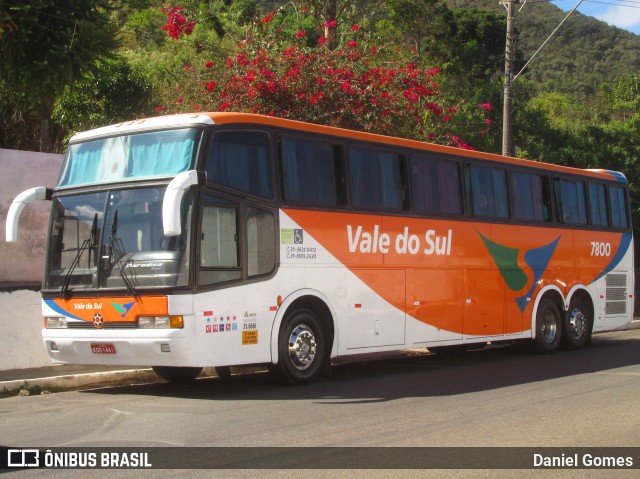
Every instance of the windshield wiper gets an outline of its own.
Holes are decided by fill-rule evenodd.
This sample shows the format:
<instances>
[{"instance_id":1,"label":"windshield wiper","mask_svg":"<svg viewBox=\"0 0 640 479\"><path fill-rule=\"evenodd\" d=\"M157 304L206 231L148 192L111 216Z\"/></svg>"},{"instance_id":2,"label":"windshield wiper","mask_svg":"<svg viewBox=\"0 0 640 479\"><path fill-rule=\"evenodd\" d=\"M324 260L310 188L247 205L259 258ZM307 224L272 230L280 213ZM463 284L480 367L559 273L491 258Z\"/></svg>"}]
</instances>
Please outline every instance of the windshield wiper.
<instances>
[{"instance_id":1,"label":"windshield wiper","mask_svg":"<svg viewBox=\"0 0 640 479\"><path fill-rule=\"evenodd\" d=\"M97 229L97 213L95 213L91 229L90 237L84 240L80 246L66 274L64 282L61 291L61 296L65 298L69 297L69 287L72 275L73 272L78 265L83 252L88 250L88 267L91 268L91 252L96 243Z\"/></svg>"},{"instance_id":2,"label":"windshield wiper","mask_svg":"<svg viewBox=\"0 0 640 479\"><path fill-rule=\"evenodd\" d=\"M116 237L118 218L118 212L116 209L108 238L110 253L113 257L119 268L121 277L127 288L127 295L137 295L133 282L125 271L125 269L127 262L122 259L126 254L126 252L121 239Z\"/></svg>"}]
</instances>

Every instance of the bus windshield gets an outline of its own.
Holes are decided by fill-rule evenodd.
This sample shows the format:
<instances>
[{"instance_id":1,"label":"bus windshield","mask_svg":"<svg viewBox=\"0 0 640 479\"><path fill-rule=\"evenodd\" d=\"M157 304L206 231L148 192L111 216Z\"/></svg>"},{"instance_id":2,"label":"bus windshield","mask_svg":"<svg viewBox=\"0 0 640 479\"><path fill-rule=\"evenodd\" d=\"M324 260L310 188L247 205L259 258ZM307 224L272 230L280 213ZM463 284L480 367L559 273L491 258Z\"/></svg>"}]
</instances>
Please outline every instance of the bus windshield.
<instances>
[{"instance_id":1,"label":"bus windshield","mask_svg":"<svg viewBox=\"0 0 640 479\"><path fill-rule=\"evenodd\" d=\"M192 168L201 130L197 128L186 128L182 129L147 132L98 139L69 145L57 186L61 188L144 178L172 176Z\"/></svg>"},{"instance_id":2,"label":"bus windshield","mask_svg":"<svg viewBox=\"0 0 640 479\"><path fill-rule=\"evenodd\" d=\"M53 201L51 232L49 242L45 289L55 289L66 295L71 291L110 288L125 288L129 294L135 294L138 288L188 286L188 262L190 222L193 194L186 194L182 202L182 235L173 237L164 236L162 225L162 203L166 187L147 187L132 189L112 190L55 197Z\"/></svg>"}]
</instances>

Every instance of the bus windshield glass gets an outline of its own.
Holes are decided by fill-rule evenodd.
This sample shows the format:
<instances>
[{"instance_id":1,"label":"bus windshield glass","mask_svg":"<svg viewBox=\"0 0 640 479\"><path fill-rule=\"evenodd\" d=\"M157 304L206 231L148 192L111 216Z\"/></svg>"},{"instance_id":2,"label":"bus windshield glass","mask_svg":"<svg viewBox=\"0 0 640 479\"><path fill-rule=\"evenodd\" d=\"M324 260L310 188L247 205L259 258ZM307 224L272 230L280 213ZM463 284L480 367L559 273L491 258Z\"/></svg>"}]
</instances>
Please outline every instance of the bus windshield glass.
<instances>
[{"instance_id":1,"label":"bus windshield glass","mask_svg":"<svg viewBox=\"0 0 640 479\"><path fill-rule=\"evenodd\" d=\"M182 129L147 132L97 139L69 145L57 187L62 188L147 178L174 176L193 167L197 145L201 132L199 128L186 128Z\"/></svg>"},{"instance_id":2,"label":"bus windshield glass","mask_svg":"<svg viewBox=\"0 0 640 479\"><path fill-rule=\"evenodd\" d=\"M183 199L181 215L182 221L182 235L174 237L164 236L162 222L162 203L166 187L147 187L132 189L112 190L55 197L53 201L52 218L52 230L49 242L45 289L58 290L65 296L72 291L103 289L126 289L129 294L135 294L138 289L183 286L188 285L188 264L190 221L193 194L187 193Z\"/></svg>"}]
</instances>

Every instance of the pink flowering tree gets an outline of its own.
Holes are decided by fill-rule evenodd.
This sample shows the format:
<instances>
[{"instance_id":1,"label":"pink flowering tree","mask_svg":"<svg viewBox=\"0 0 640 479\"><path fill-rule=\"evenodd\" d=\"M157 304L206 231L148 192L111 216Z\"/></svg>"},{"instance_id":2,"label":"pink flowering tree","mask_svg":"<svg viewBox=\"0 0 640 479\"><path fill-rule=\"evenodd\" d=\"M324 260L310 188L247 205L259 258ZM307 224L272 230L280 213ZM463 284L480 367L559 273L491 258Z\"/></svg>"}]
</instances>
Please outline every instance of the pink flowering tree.
<instances>
[{"instance_id":1,"label":"pink flowering tree","mask_svg":"<svg viewBox=\"0 0 640 479\"><path fill-rule=\"evenodd\" d=\"M185 48L190 49L190 59L174 77L175 87L164 92L156 109L159 113L194 111L228 111L249 112L328 125L448 144L462 148L473 148L464 141L466 131L473 130L476 134L491 127L492 105L467 105L461 101L445 101L438 86L442 73L439 68L424 68L416 63L416 53L405 45L377 45L372 34L357 24L339 26L333 19L317 26L308 12L283 8L255 20L232 50L223 55L205 48L189 38L198 28L197 22L186 15L180 7L167 7L162 11L168 16L164 28L172 40L185 42ZM328 28L336 29L338 41L336 48L330 49L324 33Z\"/></svg>"}]
</instances>

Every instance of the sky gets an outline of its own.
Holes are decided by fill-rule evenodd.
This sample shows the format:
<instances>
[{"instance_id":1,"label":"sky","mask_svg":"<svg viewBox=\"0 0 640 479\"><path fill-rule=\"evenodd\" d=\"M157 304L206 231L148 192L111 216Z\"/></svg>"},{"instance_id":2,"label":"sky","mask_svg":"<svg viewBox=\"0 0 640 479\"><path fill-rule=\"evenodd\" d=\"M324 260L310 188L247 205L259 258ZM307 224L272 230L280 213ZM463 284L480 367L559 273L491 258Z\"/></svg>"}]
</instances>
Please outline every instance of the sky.
<instances>
[{"instance_id":1,"label":"sky","mask_svg":"<svg viewBox=\"0 0 640 479\"><path fill-rule=\"evenodd\" d=\"M636 34L640 34L640 0L584 0L577 10L585 15L592 16L609 24L632 32ZM565 11L571 10L578 2L578 0L553 0L552 3Z\"/></svg>"}]
</instances>

